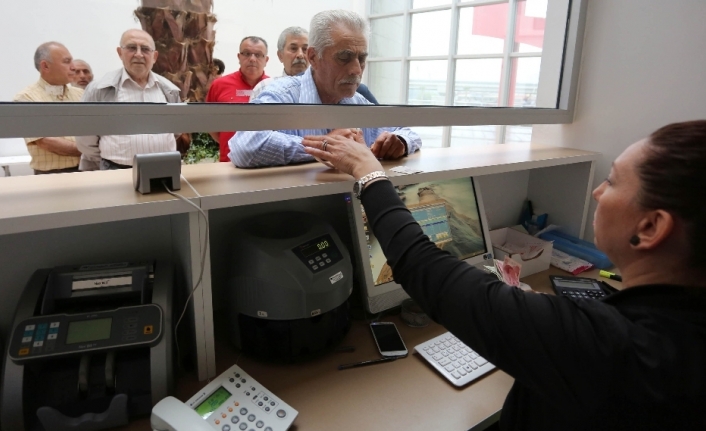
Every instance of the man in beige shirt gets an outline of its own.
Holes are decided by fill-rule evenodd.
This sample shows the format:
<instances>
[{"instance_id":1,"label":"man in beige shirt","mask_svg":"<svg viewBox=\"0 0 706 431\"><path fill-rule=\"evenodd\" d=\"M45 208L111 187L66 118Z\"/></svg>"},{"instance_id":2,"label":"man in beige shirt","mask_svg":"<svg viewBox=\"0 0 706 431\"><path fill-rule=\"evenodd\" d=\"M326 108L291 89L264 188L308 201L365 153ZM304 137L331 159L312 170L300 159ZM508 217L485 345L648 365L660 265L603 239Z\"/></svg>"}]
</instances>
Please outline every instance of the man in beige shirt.
<instances>
[{"instance_id":1,"label":"man in beige shirt","mask_svg":"<svg viewBox=\"0 0 706 431\"><path fill-rule=\"evenodd\" d=\"M133 29L127 31L122 35L117 52L123 63L123 67L107 74L99 80L91 82L86 89L82 101L92 103L101 102L148 103L177 103L181 101L179 88L165 78L151 71L158 55L153 38L143 30ZM174 134L170 133L154 134L82 136L77 137L78 148L82 154L80 165L80 170L107 170L132 168L134 154L140 154L176 151L176 142Z\"/></svg>"},{"instance_id":2,"label":"man in beige shirt","mask_svg":"<svg viewBox=\"0 0 706 431\"><path fill-rule=\"evenodd\" d=\"M68 86L74 73L71 54L63 44L56 42L46 42L39 46L35 52L34 59L35 68L40 72L40 79L17 94L13 100L17 102L37 102L41 103L64 102L80 102L84 90ZM77 172L81 153L77 149L74 137L34 137L25 139L31 158L30 166L36 174L42 174L68 172Z\"/></svg>"}]
</instances>

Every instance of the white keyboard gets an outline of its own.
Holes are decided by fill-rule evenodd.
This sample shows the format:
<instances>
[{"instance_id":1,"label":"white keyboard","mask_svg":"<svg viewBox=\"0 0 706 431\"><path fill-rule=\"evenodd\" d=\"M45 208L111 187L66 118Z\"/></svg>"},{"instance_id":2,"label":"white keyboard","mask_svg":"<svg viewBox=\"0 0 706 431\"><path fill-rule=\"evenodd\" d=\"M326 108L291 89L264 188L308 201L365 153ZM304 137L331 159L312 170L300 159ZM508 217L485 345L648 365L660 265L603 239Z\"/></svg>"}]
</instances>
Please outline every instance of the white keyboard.
<instances>
[{"instance_id":1,"label":"white keyboard","mask_svg":"<svg viewBox=\"0 0 706 431\"><path fill-rule=\"evenodd\" d=\"M438 336L416 346L415 350L455 386L459 387L463 386L495 369L495 366L480 356L474 351L449 332Z\"/></svg>"}]
</instances>

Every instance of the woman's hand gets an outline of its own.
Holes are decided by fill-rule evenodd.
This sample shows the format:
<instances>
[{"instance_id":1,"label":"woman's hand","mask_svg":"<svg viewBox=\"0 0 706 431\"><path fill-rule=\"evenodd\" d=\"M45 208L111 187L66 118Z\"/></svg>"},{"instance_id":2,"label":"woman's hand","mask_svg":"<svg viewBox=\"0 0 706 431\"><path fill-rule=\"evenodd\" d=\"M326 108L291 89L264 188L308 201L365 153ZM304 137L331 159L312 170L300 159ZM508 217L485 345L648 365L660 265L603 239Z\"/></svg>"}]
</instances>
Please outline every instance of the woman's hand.
<instances>
[{"instance_id":1,"label":"woman's hand","mask_svg":"<svg viewBox=\"0 0 706 431\"><path fill-rule=\"evenodd\" d=\"M355 140L338 135L332 136L305 136L302 141L306 152L316 158L326 162L337 169L353 176L356 180L369 173L374 171L383 170L380 163L368 147L359 143Z\"/></svg>"}]
</instances>

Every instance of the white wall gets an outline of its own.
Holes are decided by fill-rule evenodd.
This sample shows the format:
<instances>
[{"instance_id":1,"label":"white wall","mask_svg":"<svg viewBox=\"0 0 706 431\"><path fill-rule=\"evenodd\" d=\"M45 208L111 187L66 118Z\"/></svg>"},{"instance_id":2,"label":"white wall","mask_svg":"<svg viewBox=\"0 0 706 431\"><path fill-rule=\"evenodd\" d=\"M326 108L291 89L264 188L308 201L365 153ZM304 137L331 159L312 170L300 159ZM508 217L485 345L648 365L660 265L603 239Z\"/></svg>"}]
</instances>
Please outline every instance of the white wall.
<instances>
[{"instance_id":1,"label":"white wall","mask_svg":"<svg viewBox=\"0 0 706 431\"><path fill-rule=\"evenodd\" d=\"M534 126L533 141L600 152L594 181L596 187L608 174L611 163L626 147L660 127L672 122L706 118L706 57L704 53L706 0L681 0L675 1L653 0L593 0L589 2L575 119L572 124ZM593 240L592 224L595 201L591 207L585 239Z\"/></svg>"},{"instance_id":2,"label":"white wall","mask_svg":"<svg viewBox=\"0 0 706 431\"><path fill-rule=\"evenodd\" d=\"M33 55L38 44L54 39L65 44L74 57L88 61L97 77L121 66L116 50L121 33L130 28L140 28L140 24L134 17L133 11L141 4L138 0L25 0L3 2L0 17L0 34L4 42L0 52L7 62L0 85L0 101L10 101L17 92L37 79L38 74L33 65ZM308 28L311 17L319 11L330 9L349 9L365 15L365 0L308 0L297 2L282 0L214 0L214 12L217 16L215 56L225 61L227 73L238 70L237 53L240 40L245 36L256 35L264 38L270 46L270 60L266 69L267 74L279 75L283 69L275 54L277 37L284 28L294 25Z\"/></svg>"}]
</instances>

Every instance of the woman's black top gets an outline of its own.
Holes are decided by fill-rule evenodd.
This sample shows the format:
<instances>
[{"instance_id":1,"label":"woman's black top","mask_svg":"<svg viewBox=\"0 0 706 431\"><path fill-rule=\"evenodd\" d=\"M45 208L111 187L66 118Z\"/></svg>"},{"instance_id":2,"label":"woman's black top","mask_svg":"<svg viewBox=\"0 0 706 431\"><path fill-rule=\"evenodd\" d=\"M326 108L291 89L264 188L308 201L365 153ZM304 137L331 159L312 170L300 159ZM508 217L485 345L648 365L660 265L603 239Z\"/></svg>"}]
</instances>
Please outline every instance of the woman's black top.
<instances>
[{"instance_id":1,"label":"woman's black top","mask_svg":"<svg viewBox=\"0 0 706 431\"><path fill-rule=\"evenodd\" d=\"M369 224L379 241L393 271L395 281L435 320L484 357L514 378L515 382L504 404L500 424L503 430L535 429L540 430L667 430L706 429L706 289L671 285L653 285L634 287L600 300L578 300L523 291L500 282L495 276L469 265L437 247L425 236L389 181L378 181L367 186L362 198Z\"/></svg>"}]
</instances>

